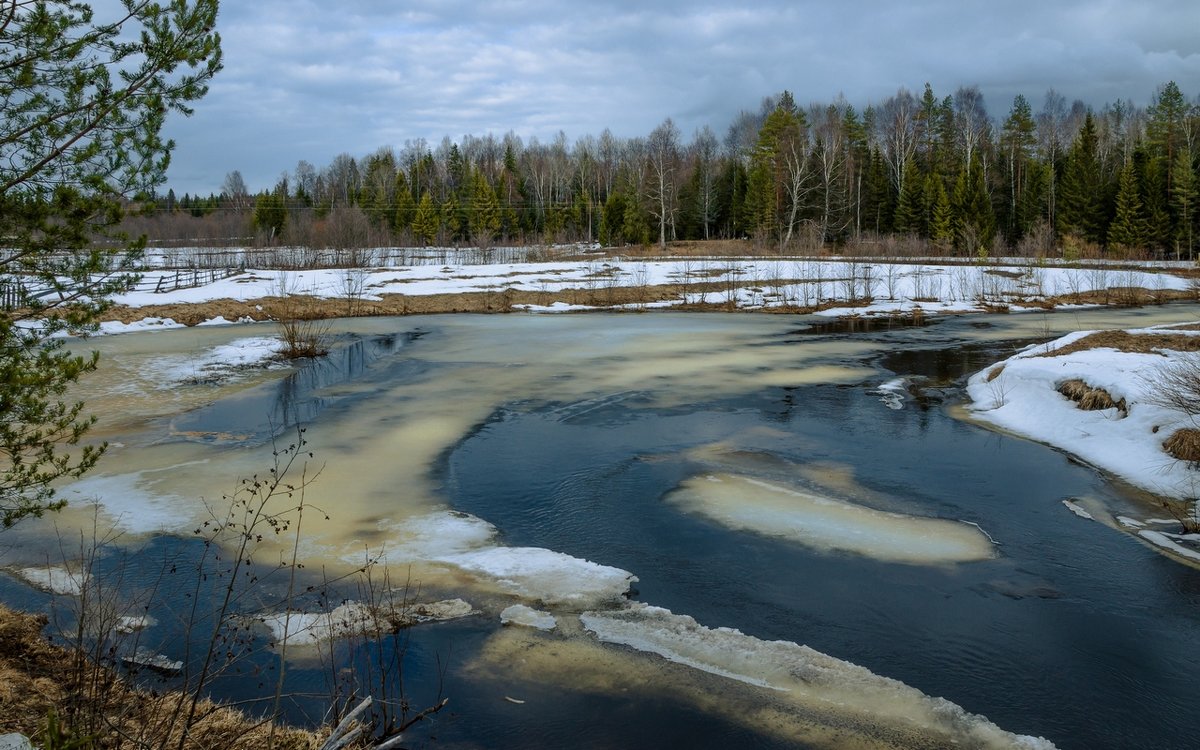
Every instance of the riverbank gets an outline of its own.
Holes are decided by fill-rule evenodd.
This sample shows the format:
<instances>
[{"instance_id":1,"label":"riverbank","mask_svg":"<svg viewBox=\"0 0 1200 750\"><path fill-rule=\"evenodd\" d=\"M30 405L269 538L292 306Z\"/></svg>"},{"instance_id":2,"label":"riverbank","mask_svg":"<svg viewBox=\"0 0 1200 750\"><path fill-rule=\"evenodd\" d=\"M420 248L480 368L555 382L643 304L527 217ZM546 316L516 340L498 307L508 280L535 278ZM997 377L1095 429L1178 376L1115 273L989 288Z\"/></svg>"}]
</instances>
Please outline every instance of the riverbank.
<instances>
[{"instance_id":1,"label":"riverbank","mask_svg":"<svg viewBox=\"0 0 1200 750\"><path fill-rule=\"evenodd\" d=\"M1059 448L1158 497L1156 512L1122 514L1086 497L1066 501L1075 515L1125 531L1177 559L1200 566L1200 517L1196 502L1200 484L1200 403L1193 384L1200 385L1200 323L1114 331L1080 331L1026 349L973 375L967 386L972 415L982 423Z\"/></svg>"}]
</instances>

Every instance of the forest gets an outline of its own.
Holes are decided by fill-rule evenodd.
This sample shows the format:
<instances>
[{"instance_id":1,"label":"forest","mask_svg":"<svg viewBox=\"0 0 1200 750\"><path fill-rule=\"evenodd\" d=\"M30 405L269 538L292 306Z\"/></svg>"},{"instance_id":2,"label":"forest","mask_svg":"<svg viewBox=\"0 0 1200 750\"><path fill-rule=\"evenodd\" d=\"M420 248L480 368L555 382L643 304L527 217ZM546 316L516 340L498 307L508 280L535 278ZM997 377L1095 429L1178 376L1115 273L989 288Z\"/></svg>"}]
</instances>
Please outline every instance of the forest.
<instances>
[{"instance_id":1,"label":"forest","mask_svg":"<svg viewBox=\"0 0 1200 750\"><path fill-rule=\"evenodd\" d=\"M860 112L842 97L801 107L789 91L765 99L757 112L740 111L722 138L706 125L687 138L669 117L643 137L619 138L609 130L570 141L561 130L549 143L516 135L445 137L435 147L420 139L381 148L362 158L343 153L321 168L302 160L270 188L251 193L239 171L229 172L217 194L152 195L126 225L157 244L349 247L599 242L606 246L647 245L678 240L750 239L760 251L813 252L824 249L867 253L883 244L917 253L972 255L1195 257L1200 192L1200 108L1172 81L1158 87L1145 108L1120 100L1096 110L1050 89L1036 112L1027 97L1018 94L1002 118L991 114L977 85L941 97L927 83L919 96L906 89Z\"/></svg>"}]
</instances>

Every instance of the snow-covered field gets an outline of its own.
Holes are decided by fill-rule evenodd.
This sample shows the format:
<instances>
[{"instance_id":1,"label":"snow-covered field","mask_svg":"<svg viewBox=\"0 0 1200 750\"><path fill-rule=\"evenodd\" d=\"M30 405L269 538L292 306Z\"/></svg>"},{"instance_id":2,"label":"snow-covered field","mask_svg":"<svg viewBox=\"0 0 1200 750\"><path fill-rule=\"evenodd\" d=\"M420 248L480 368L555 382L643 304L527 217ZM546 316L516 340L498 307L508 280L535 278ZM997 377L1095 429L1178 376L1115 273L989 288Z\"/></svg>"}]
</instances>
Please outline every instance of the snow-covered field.
<instances>
[{"instance_id":1,"label":"snow-covered field","mask_svg":"<svg viewBox=\"0 0 1200 750\"><path fill-rule=\"evenodd\" d=\"M195 304L225 299L249 302L267 297L295 294L331 299L379 300L383 294L425 295L514 291L571 297L569 292L594 293L609 289L645 289L648 298L625 306L641 309L707 304L747 310L824 307L822 315L877 315L903 313L919 308L925 313L962 312L1001 307L1017 310L1040 305L1049 299L1098 291L1139 288L1151 295L1194 290L1194 281L1160 266L1118 267L1051 267L1031 261L990 261L963 265L871 262L866 260L684 259L643 261L613 258L582 261L280 271L252 270L194 288L155 293L158 277L172 277L172 271L149 271L139 289L116 297L114 302L136 308L152 305ZM597 308L565 299L521 305L522 309L540 312L562 312ZM129 330L129 325L107 324L106 331ZM161 326L167 321L155 320L145 324Z\"/></svg>"}]
</instances>

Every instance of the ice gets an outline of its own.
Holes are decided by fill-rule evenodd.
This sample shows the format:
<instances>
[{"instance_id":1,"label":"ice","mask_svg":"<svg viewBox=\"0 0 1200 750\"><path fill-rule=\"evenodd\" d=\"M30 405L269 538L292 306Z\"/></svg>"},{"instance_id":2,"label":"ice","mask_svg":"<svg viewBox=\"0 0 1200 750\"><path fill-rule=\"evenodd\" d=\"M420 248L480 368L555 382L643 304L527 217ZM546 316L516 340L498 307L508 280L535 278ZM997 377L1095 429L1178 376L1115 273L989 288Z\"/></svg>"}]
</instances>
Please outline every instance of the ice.
<instances>
[{"instance_id":1,"label":"ice","mask_svg":"<svg viewBox=\"0 0 1200 750\"><path fill-rule=\"evenodd\" d=\"M497 532L492 524L468 514L452 511L438 511L413 518L391 527L393 541L380 554L388 563L429 562L447 564L472 574L478 581L498 587L502 592L551 604L595 607L598 603L620 599L637 578L627 571L574 557L543 548L499 546L494 542Z\"/></svg>"},{"instance_id":2,"label":"ice","mask_svg":"<svg viewBox=\"0 0 1200 750\"><path fill-rule=\"evenodd\" d=\"M534 609L524 605L516 604L508 607L500 613L500 622L505 625L517 625L545 631L553 631L557 626L557 618L549 612Z\"/></svg>"},{"instance_id":3,"label":"ice","mask_svg":"<svg viewBox=\"0 0 1200 750\"><path fill-rule=\"evenodd\" d=\"M87 579L86 574L75 572L63 566L18 567L12 571L15 575L34 587L60 595L77 596L81 594Z\"/></svg>"},{"instance_id":4,"label":"ice","mask_svg":"<svg viewBox=\"0 0 1200 750\"><path fill-rule=\"evenodd\" d=\"M321 612L290 611L263 615L259 619L271 632L276 642L294 646L312 646L332 640L358 636L367 636L419 624L452 620L472 615L476 612L469 603L461 599L451 599L421 604L372 605L354 601L345 602L329 611Z\"/></svg>"},{"instance_id":5,"label":"ice","mask_svg":"<svg viewBox=\"0 0 1200 750\"><path fill-rule=\"evenodd\" d=\"M850 552L886 561L914 564L941 564L984 560L993 556L992 545L979 527L962 522L887 512L789 487L743 476L728 474L710 474L687 480L667 496L668 500L691 512L699 514L731 528L787 539L824 551Z\"/></svg>"},{"instance_id":6,"label":"ice","mask_svg":"<svg viewBox=\"0 0 1200 750\"><path fill-rule=\"evenodd\" d=\"M907 390L907 382L905 378L896 378L885 383L879 386L875 391L880 394L880 401L890 409L897 410L902 410Z\"/></svg>"},{"instance_id":7,"label":"ice","mask_svg":"<svg viewBox=\"0 0 1200 750\"><path fill-rule=\"evenodd\" d=\"M584 627L603 642L618 644L716 675L787 694L787 700L820 710L831 710L874 723L892 723L909 726L927 734L941 735L953 744L975 748L1054 748L1053 744L1045 739L1012 734L944 699L929 696L898 681L872 673L866 669L792 642L760 640L734 629L705 627L691 617L642 603L632 603L620 611L586 612L580 618Z\"/></svg>"},{"instance_id":8,"label":"ice","mask_svg":"<svg viewBox=\"0 0 1200 750\"><path fill-rule=\"evenodd\" d=\"M524 547L492 547L451 555L438 556L437 560L451 564L497 584L503 591L550 605L586 607L597 606L602 603L622 600L637 577L627 571L542 548Z\"/></svg>"},{"instance_id":9,"label":"ice","mask_svg":"<svg viewBox=\"0 0 1200 750\"><path fill-rule=\"evenodd\" d=\"M1200 562L1200 551L1194 548L1186 547L1173 540L1167 535L1160 532L1149 530L1139 530L1138 535L1152 544L1169 551L1174 554L1196 562Z\"/></svg>"},{"instance_id":10,"label":"ice","mask_svg":"<svg viewBox=\"0 0 1200 750\"><path fill-rule=\"evenodd\" d=\"M1076 503L1069 500L1063 500L1063 505L1074 514L1082 518L1089 520L1094 520L1094 516L1086 510Z\"/></svg>"}]
</instances>

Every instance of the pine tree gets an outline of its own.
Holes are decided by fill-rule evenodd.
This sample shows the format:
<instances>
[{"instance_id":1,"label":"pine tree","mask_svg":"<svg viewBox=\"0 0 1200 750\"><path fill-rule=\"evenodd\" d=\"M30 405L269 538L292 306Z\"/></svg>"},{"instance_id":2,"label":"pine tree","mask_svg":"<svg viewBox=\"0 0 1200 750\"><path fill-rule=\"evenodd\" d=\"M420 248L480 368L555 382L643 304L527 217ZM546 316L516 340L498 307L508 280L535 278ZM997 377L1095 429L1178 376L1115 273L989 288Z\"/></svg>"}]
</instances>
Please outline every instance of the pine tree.
<instances>
[{"instance_id":1,"label":"pine tree","mask_svg":"<svg viewBox=\"0 0 1200 750\"><path fill-rule=\"evenodd\" d=\"M1032 210L1026 195L1035 183L1030 166L1036 144L1036 125L1033 118L1031 107L1024 96L1016 95L1011 110L1003 125L1000 141L1004 175L1007 182L1007 199L1005 206L1003 225L1010 243L1015 243L1024 235L1037 217L1036 203Z\"/></svg>"},{"instance_id":2,"label":"pine tree","mask_svg":"<svg viewBox=\"0 0 1200 750\"><path fill-rule=\"evenodd\" d=\"M83 403L62 400L69 387L98 364L96 355L82 356L66 351L56 333L93 330L98 315L112 294L129 289L144 242L131 240L116 229L132 196L151 194L162 182L174 143L161 135L168 113L190 114L189 105L205 95L208 82L221 68L220 38L214 31L218 0L177 0L164 9L159 3L127 2L116 10L118 20L103 22L95 16L114 15L113 7L102 7L96 14L86 2L12 2L0 9L0 235L3 239L0 272L20 272L26 283L16 285L18 311L0 316L0 526L62 506L51 485L57 479L80 476L97 462L104 447L78 445L94 421L82 415ZM98 236L110 243L93 245Z\"/></svg>"},{"instance_id":3,"label":"pine tree","mask_svg":"<svg viewBox=\"0 0 1200 750\"><path fill-rule=\"evenodd\" d=\"M1115 217L1108 230L1108 243L1110 247L1119 247L1127 249L1141 249L1147 245L1147 225L1143 206L1139 194L1139 187L1134 162L1130 159L1120 173L1118 192L1116 198Z\"/></svg>"}]
</instances>

